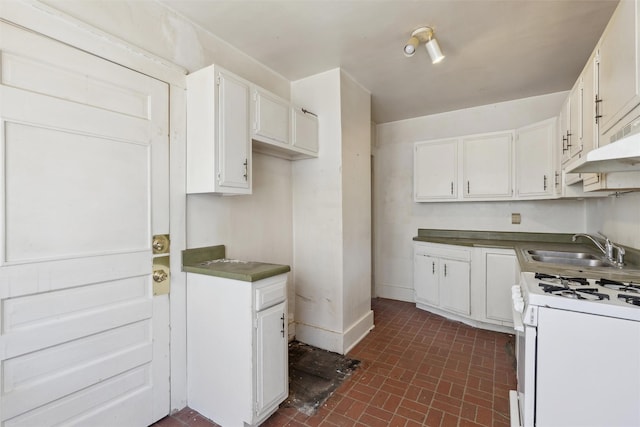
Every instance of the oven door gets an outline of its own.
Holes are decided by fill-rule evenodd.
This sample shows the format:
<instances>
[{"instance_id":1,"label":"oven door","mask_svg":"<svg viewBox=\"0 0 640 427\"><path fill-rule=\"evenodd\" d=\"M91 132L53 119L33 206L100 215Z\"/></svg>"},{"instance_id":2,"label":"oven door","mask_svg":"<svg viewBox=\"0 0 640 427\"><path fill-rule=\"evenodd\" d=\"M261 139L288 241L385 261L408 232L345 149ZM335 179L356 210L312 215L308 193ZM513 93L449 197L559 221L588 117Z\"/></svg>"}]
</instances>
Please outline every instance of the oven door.
<instances>
[{"instance_id":1,"label":"oven door","mask_svg":"<svg viewBox=\"0 0 640 427\"><path fill-rule=\"evenodd\" d=\"M536 355L536 343L537 331L535 327L523 324L522 315L514 307L513 312L514 327L516 339L517 383L517 391L510 391L510 409L511 427L534 427L535 405L535 377Z\"/></svg>"}]
</instances>

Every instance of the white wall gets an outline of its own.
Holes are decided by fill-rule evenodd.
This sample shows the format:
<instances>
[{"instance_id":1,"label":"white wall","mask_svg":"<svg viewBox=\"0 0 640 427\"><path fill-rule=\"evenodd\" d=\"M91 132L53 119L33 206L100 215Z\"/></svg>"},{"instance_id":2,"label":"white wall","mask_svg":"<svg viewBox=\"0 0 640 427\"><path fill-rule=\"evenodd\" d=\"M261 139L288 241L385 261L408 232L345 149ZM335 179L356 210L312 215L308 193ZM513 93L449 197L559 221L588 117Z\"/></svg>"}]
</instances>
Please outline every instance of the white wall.
<instances>
[{"instance_id":1,"label":"white wall","mask_svg":"<svg viewBox=\"0 0 640 427\"><path fill-rule=\"evenodd\" d=\"M319 115L319 158L294 162L293 169L294 277L296 285L296 335L302 341L332 351L344 353L369 330L372 324L370 305L370 190L369 168L370 146L370 95L337 68L292 83L292 100Z\"/></svg>"},{"instance_id":2,"label":"white wall","mask_svg":"<svg viewBox=\"0 0 640 427\"><path fill-rule=\"evenodd\" d=\"M587 216L586 232L593 234L600 231L606 235L613 241L620 244L634 248L640 249L640 192L635 192L593 200L587 202Z\"/></svg>"},{"instance_id":3,"label":"white wall","mask_svg":"<svg viewBox=\"0 0 640 427\"><path fill-rule=\"evenodd\" d=\"M242 52L204 30L156 1L145 0L129 1L47 0L43 2L80 20L130 43L182 67L191 72L214 63L223 67L277 94L285 99L289 98L290 82Z\"/></svg>"},{"instance_id":4,"label":"white wall","mask_svg":"<svg viewBox=\"0 0 640 427\"><path fill-rule=\"evenodd\" d=\"M413 203L413 142L478 133L512 129L556 116L568 92L557 93L378 125L374 164L375 258L375 287L377 296L413 301L413 274L412 239L420 228L542 232L584 232L586 222L584 201L569 200L551 201L419 203ZM511 213L521 213L523 222L519 225L511 225Z\"/></svg>"},{"instance_id":5,"label":"white wall","mask_svg":"<svg viewBox=\"0 0 640 427\"><path fill-rule=\"evenodd\" d=\"M296 333L301 341L335 351L340 350L343 318L342 308L343 304L342 287L343 280L342 261L343 257L342 240L342 182L341 178L342 154L342 141L340 111L340 69L335 69L291 83L292 101L300 105L306 105L308 109L323 118L319 123L319 155L317 159L297 161L293 165L293 198L294 280L296 284L296 301L295 305Z\"/></svg>"},{"instance_id":6,"label":"white wall","mask_svg":"<svg viewBox=\"0 0 640 427\"><path fill-rule=\"evenodd\" d=\"M343 226L343 279L344 311L343 330L352 337L346 337L347 350L369 330L373 323L371 308L371 145L371 94L343 71L341 78L342 154L342 204Z\"/></svg>"}]
</instances>

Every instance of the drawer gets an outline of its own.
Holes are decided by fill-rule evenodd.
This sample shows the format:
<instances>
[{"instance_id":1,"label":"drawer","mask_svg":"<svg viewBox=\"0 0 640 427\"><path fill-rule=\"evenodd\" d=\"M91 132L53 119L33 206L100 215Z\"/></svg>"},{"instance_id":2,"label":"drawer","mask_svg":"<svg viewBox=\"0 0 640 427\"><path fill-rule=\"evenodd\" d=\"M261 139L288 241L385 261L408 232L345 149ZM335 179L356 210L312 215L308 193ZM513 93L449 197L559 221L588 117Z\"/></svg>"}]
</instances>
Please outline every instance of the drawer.
<instances>
[{"instance_id":1,"label":"drawer","mask_svg":"<svg viewBox=\"0 0 640 427\"><path fill-rule=\"evenodd\" d=\"M268 284L255 290L255 310L258 311L268 308L286 299L286 277L285 279L281 279L274 283Z\"/></svg>"}]
</instances>

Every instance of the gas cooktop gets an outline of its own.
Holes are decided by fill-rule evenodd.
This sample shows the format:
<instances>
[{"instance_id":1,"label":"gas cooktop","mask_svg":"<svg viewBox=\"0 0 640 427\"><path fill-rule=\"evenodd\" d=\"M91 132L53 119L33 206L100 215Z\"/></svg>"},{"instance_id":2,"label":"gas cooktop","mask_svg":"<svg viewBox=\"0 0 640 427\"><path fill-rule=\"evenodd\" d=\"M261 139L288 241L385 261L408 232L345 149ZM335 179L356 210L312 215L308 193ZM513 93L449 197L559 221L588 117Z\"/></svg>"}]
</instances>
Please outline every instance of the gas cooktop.
<instances>
[{"instance_id":1,"label":"gas cooktop","mask_svg":"<svg viewBox=\"0 0 640 427\"><path fill-rule=\"evenodd\" d=\"M640 321L640 284L631 282L623 282L606 279L590 279L582 277L568 277L538 273L524 272L521 287L525 305L534 305L569 310Z\"/></svg>"}]
</instances>

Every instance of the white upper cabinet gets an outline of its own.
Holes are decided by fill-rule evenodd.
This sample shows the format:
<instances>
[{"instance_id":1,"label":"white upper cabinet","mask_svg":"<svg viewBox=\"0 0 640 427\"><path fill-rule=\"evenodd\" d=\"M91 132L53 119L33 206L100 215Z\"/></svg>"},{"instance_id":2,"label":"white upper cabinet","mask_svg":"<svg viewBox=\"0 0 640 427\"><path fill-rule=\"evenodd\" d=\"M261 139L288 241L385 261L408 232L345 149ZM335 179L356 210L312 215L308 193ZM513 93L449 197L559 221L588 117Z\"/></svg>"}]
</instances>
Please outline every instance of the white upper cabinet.
<instances>
[{"instance_id":1,"label":"white upper cabinet","mask_svg":"<svg viewBox=\"0 0 640 427\"><path fill-rule=\"evenodd\" d=\"M555 183L553 156L553 149L556 138L556 119L552 118L532 125L517 129L515 146L516 158L515 168L516 174L516 190L518 198L543 198L553 196Z\"/></svg>"},{"instance_id":2,"label":"white upper cabinet","mask_svg":"<svg viewBox=\"0 0 640 427\"><path fill-rule=\"evenodd\" d=\"M571 117L570 113L571 109L571 93L563 103L559 115L559 119L560 153L559 157L563 165L570 160L569 136L571 132L571 127L570 125Z\"/></svg>"},{"instance_id":3,"label":"white upper cabinet","mask_svg":"<svg viewBox=\"0 0 640 427\"><path fill-rule=\"evenodd\" d=\"M212 65L187 75L187 193L251 194L251 148L249 119L250 115L249 93L250 83L216 66Z\"/></svg>"},{"instance_id":4,"label":"white upper cabinet","mask_svg":"<svg viewBox=\"0 0 640 427\"><path fill-rule=\"evenodd\" d=\"M292 105L287 101L259 87L254 85L252 89L252 131L253 149L258 152L285 159L293 160L317 157L318 153L318 119L316 115L303 108Z\"/></svg>"},{"instance_id":5,"label":"white upper cabinet","mask_svg":"<svg viewBox=\"0 0 640 427\"><path fill-rule=\"evenodd\" d=\"M599 108L599 112L602 116L600 120L600 131L602 136L636 106L640 103L640 89L638 80L640 68L640 34L638 30L639 13L638 2L633 0L621 0L606 28L600 42L599 87L599 97L601 101ZM608 137L600 140L601 145L608 143Z\"/></svg>"},{"instance_id":6,"label":"white upper cabinet","mask_svg":"<svg viewBox=\"0 0 640 427\"><path fill-rule=\"evenodd\" d=\"M252 139L275 144L286 146L290 143L289 102L257 86L253 86L252 91L253 102L252 119Z\"/></svg>"},{"instance_id":7,"label":"white upper cabinet","mask_svg":"<svg viewBox=\"0 0 640 427\"><path fill-rule=\"evenodd\" d=\"M579 155L582 151L583 145L584 113L585 101L584 96L583 77L581 76L574 85L574 87L569 96L570 101L569 116L569 133L567 136L567 153L570 159L572 159Z\"/></svg>"},{"instance_id":8,"label":"white upper cabinet","mask_svg":"<svg viewBox=\"0 0 640 427\"><path fill-rule=\"evenodd\" d=\"M449 140L445 140L416 143L414 147L414 201L425 201L437 199L456 199L458 195L458 185L457 181L458 167L458 140L453 139Z\"/></svg>"},{"instance_id":9,"label":"white upper cabinet","mask_svg":"<svg viewBox=\"0 0 640 427\"><path fill-rule=\"evenodd\" d=\"M292 137L292 145L296 150L302 154L306 153L314 157L318 155L318 120L316 115L300 107L291 107Z\"/></svg>"},{"instance_id":10,"label":"white upper cabinet","mask_svg":"<svg viewBox=\"0 0 640 427\"><path fill-rule=\"evenodd\" d=\"M465 137L462 139L463 151L463 194L465 198L507 198L512 196L512 152L513 132L500 132L496 133Z\"/></svg>"}]
</instances>

